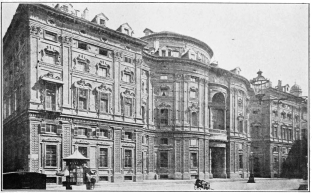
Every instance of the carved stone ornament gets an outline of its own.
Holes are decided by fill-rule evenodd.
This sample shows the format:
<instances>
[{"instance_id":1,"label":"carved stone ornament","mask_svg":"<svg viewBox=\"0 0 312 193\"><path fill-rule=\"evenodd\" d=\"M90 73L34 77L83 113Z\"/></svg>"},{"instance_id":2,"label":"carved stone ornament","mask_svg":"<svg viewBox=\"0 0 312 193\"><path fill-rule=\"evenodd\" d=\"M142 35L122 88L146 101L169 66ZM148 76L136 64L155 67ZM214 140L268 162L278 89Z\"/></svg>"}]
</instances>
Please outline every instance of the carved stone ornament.
<instances>
[{"instance_id":1,"label":"carved stone ornament","mask_svg":"<svg viewBox=\"0 0 312 193\"><path fill-rule=\"evenodd\" d=\"M251 127L260 127L261 125L262 124L258 122L254 122L250 124L253 126Z\"/></svg>"},{"instance_id":2,"label":"carved stone ornament","mask_svg":"<svg viewBox=\"0 0 312 193\"><path fill-rule=\"evenodd\" d=\"M190 86L190 91L197 92L198 92L198 88L197 88L193 86L191 88Z\"/></svg>"},{"instance_id":3,"label":"carved stone ornament","mask_svg":"<svg viewBox=\"0 0 312 193\"><path fill-rule=\"evenodd\" d=\"M134 63L137 65L141 65L143 62L143 60L141 59L134 59Z\"/></svg>"},{"instance_id":4,"label":"carved stone ornament","mask_svg":"<svg viewBox=\"0 0 312 193\"><path fill-rule=\"evenodd\" d=\"M60 65L60 59L61 59L59 51L57 50L52 46L49 45L41 51L42 57L41 56L41 61L44 61L44 59L47 55L55 57L55 64Z\"/></svg>"},{"instance_id":5,"label":"carved stone ornament","mask_svg":"<svg viewBox=\"0 0 312 193\"><path fill-rule=\"evenodd\" d=\"M121 80L123 80L124 73L125 74L130 75L131 79L130 82L133 83L134 81L134 72L132 71L131 70L129 67L126 67L121 73Z\"/></svg>"},{"instance_id":6,"label":"carved stone ornament","mask_svg":"<svg viewBox=\"0 0 312 193\"><path fill-rule=\"evenodd\" d=\"M158 106L159 110L161 108L171 108L171 105L167 103L163 102L159 104Z\"/></svg>"},{"instance_id":7,"label":"carved stone ornament","mask_svg":"<svg viewBox=\"0 0 312 193\"><path fill-rule=\"evenodd\" d=\"M275 121L272 125L273 129L275 127L278 127L278 123L275 123Z\"/></svg>"},{"instance_id":8,"label":"carved stone ornament","mask_svg":"<svg viewBox=\"0 0 312 193\"><path fill-rule=\"evenodd\" d=\"M57 80L61 80L62 79L58 76L56 76L53 72L49 72L46 74L41 76L41 78L46 78L44 77Z\"/></svg>"},{"instance_id":9,"label":"carved stone ornament","mask_svg":"<svg viewBox=\"0 0 312 193\"><path fill-rule=\"evenodd\" d=\"M104 145L109 146L111 144L107 142L97 142L97 145Z\"/></svg>"},{"instance_id":10,"label":"carved stone ornament","mask_svg":"<svg viewBox=\"0 0 312 193\"><path fill-rule=\"evenodd\" d=\"M176 74L176 79L179 80L183 80L183 74Z\"/></svg>"},{"instance_id":11,"label":"carved stone ornament","mask_svg":"<svg viewBox=\"0 0 312 193\"><path fill-rule=\"evenodd\" d=\"M95 88L97 92L111 93L112 91L113 90L104 83L103 82L100 86Z\"/></svg>"},{"instance_id":12,"label":"carved stone ornament","mask_svg":"<svg viewBox=\"0 0 312 193\"><path fill-rule=\"evenodd\" d=\"M80 62L85 64L85 68L87 72L90 72L90 60L85 57L84 55L80 54L81 55L77 55L79 56L73 59L75 60L73 60L75 64L73 68L74 69L76 69L76 65Z\"/></svg>"},{"instance_id":13,"label":"carved stone ornament","mask_svg":"<svg viewBox=\"0 0 312 193\"><path fill-rule=\"evenodd\" d=\"M244 116L241 115L243 114L239 114L237 118L238 121L240 121L244 120Z\"/></svg>"},{"instance_id":14,"label":"carved stone ornament","mask_svg":"<svg viewBox=\"0 0 312 193\"><path fill-rule=\"evenodd\" d=\"M45 138L41 140L44 142L57 142L55 143L60 142L60 140L56 138Z\"/></svg>"},{"instance_id":15,"label":"carved stone ornament","mask_svg":"<svg viewBox=\"0 0 312 193\"><path fill-rule=\"evenodd\" d=\"M30 34L35 35L41 35L42 34L42 30L41 27L33 26L29 26Z\"/></svg>"},{"instance_id":16,"label":"carved stone ornament","mask_svg":"<svg viewBox=\"0 0 312 193\"><path fill-rule=\"evenodd\" d=\"M120 60L122 57L123 59L123 53L121 52L115 52L114 55L115 59Z\"/></svg>"},{"instance_id":17,"label":"carved stone ornament","mask_svg":"<svg viewBox=\"0 0 312 193\"><path fill-rule=\"evenodd\" d=\"M90 83L86 83L84 79L81 79L81 80L74 83L74 86L77 88L89 89L90 91L92 89L92 85Z\"/></svg>"},{"instance_id":18,"label":"carved stone ornament","mask_svg":"<svg viewBox=\"0 0 312 193\"><path fill-rule=\"evenodd\" d=\"M78 144L90 144L88 141L84 140L79 140L74 143Z\"/></svg>"},{"instance_id":19,"label":"carved stone ornament","mask_svg":"<svg viewBox=\"0 0 312 193\"><path fill-rule=\"evenodd\" d=\"M135 147L135 144L129 143L122 143L122 146L131 147Z\"/></svg>"},{"instance_id":20,"label":"carved stone ornament","mask_svg":"<svg viewBox=\"0 0 312 193\"><path fill-rule=\"evenodd\" d=\"M71 44L73 40L73 38L72 37L64 36L62 38L62 42L67 44Z\"/></svg>"},{"instance_id":21,"label":"carved stone ornament","mask_svg":"<svg viewBox=\"0 0 312 193\"><path fill-rule=\"evenodd\" d=\"M134 92L128 89L125 90L125 91L121 93L121 97L134 98L135 96Z\"/></svg>"},{"instance_id":22,"label":"carved stone ornament","mask_svg":"<svg viewBox=\"0 0 312 193\"><path fill-rule=\"evenodd\" d=\"M198 104L194 103L192 103L191 106L188 107L188 110L191 112L198 112L199 111L199 107Z\"/></svg>"}]
</instances>

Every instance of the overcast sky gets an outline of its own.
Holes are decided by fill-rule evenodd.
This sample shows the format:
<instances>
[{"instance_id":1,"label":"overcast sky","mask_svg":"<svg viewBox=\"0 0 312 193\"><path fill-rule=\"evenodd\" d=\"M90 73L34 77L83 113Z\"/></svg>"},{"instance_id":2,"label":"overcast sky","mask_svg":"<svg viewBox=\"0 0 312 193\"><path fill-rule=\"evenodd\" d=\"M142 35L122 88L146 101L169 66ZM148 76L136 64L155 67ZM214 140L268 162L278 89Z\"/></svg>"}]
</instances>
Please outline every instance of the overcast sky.
<instances>
[{"instance_id":1,"label":"overcast sky","mask_svg":"<svg viewBox=\"0 0 312 193\"><path fill-rule=\"evenodd\" d=\"M309 33L308 28L308 4L242 4L210 3L82 3L73 3L74 8L83 11L87 6L89 10L89 20L93 19L95 15L102 12L109 18L107 26L112 29L116 29L122 24L127 22L133 28L135 37L142 37L144 28L149 28L155 32L166 31L170 31L190 36L200 40L208 44L214 52L214 57L219 63L219 67L229 70L239 67L241 68L241 75L245 77L249 80L255 77L258 70L263 71L263 75L272 81L273 86L277 85L278 80L282 80L282 85L289 84L291 87L295 82L301 86L303 91L303 96L308 95L308 37ZM2 37L3 37L9 25L18 5L17 3L2 3Z\"/></svg>"}]
</instances>

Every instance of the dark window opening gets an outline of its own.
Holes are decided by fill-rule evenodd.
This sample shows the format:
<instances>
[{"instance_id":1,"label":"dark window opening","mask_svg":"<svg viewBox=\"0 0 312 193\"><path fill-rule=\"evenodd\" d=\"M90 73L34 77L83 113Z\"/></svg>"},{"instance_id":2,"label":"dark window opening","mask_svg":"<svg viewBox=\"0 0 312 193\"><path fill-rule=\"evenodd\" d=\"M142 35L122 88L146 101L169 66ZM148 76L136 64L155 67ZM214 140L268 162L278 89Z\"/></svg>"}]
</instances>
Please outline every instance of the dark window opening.
<instances>
[{"instance_id":1,"label":"dark window opening","mask_svg":"<svg viewBox=\"0 0 312 193\"><path fill-rule=\"evenodd\" d=\"M197 167L197 153L191 153L191 159L190 157L191 161L191 167Z\"/></svg>"},{"instance_id":2,"label":"dark window opening","mask_svg":"<svg viewBox=\"0 0 312 193\"><path fill-rule=\"evenodd\" d=\"M100 167L108 167L108 149L106 148L100 148Z\"/></svg>"},{"instance_id":3,"label":"dark window opening","mask_svg":"<svg viewBox=\"0 0 312 193\"><path fill-rule=\"evenodd\" d=\"M130 150L125 150L125 167L132 167L132 151Z\"/></svg>"},{"instance_id":4,"label":"dark window opening","mask_svg":"<svg viewBox=\"0 0 312 193\"><path fill-rule=\"evenodd\" d=\"M239 168L242 169L243 169L243 155L239 155Z\"/></svg>"},{"instance_id":5,"label":"dark window opening","mask_svg":"<svg viewBox=\"0 0 312 193\"><path fill-rule=\"evenodd\" d=\"M160 152L160 167L168 167L168 152Z\"/></svg>"},{"instance_id":6,"label":"dark window opening","mask_svg":"<svg viewBox=\"0 0 312 193\"><path fill-rule=\"evenodd\" d=\"M161 138L160 143L163 144L168 145L168 138Z\"/></svg>"},{"instance_id":7,"label":"dark window opening","mask_svg":"<svg viewBox=\"0 0 312 193\"><path fill-rule=\"evenodd\" d=\"M87 44L82 42L78 42L78 48L85 50L87 50Z\"/></svg>"},{"instance_id":8,"label":"dark window opening","mask_svg":"<svg viewBox=\"0 0 312 193\"><path fill-rule=\"evenodd\" d=\"M105 25L105 20L101 19L100 18L100 23L101 25Z\"/></svg>"},{"instance_id":9,"label":"dark window opening","mask_svg":"<svg viewBox=\"0 0 312 193\"><path fill-rule=\"evenodd\" d=\"M46 132L55 133L56 133L57 127L56 129L56 125L46 124Z\"/></svg>"},{"instance_id":10,"label":"dark window opening","mask_svg":"<svg viewBox=\"0 0 312 193\"><path fill-rule=\"evenodd\" d=\"M100 55L108 56L108 51L104 49L101 49L100 47L99 52Z\"/></svg>"},{"instance_id":11,"label":"dark window opening","mask_svg":"<svg viewBox=\"0 0 312 193\"><path fill-rule=\"evenodd\" d=\"M87 147L78 147L78 151L85 157L88 158L88 156Z\"/></svg>"},{"instance_id":12,"label":"dark window opening","mask_svg":"<svg viewBox=\"0 0 312 193\"><path fill-rule=\"evenodd\" d=\"M160 123L164 125L168 125L168 109L161 109L160 112Z\"/></svg>"},{"instance_id":13,"label":"dark window opening","mask_svg":"<svg viewBox=\"0 0 312 193\"><path fill-rule=\"evenodd\" d=\"M46 31L45 33L45 37L44 35L45 39L46 39L54 41L56 41L56 36L57 38L56 34L48 31Z\"/></svg>"},{"instance_id":14,"label":"dark window opening","mask_svg":"<svg viewBox=\"0 0 312 193\"><path fill-rule=\"evenodd\" d=\"M46 148L46 166L55 167L56 167L56 151L57 149L56 145L47 145Z\"/></svg>"}]
</instances>

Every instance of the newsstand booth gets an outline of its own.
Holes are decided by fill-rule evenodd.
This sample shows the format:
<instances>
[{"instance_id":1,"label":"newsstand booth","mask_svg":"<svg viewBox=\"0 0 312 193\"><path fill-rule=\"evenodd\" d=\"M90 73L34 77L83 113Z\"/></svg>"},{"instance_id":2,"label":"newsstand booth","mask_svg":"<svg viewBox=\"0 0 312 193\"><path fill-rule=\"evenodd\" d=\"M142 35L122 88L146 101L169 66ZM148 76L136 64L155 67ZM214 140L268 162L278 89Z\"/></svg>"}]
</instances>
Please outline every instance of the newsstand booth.
<instances>
[{"instance_id":1,"label":"newsstand booth","mask_svg":"<svg viewBox=\"0 0 312 193\"><path fill-rule=\"evenodd\" d=\"M69 173L69 176L66 176L66 189L71 189L71 186L69 185L83 185L85 182L85 175L90 169L83 166L89 161L89 158L84 157L77 149L73 154L63 159L66 163Z\"/></svg>"}]
</instances>

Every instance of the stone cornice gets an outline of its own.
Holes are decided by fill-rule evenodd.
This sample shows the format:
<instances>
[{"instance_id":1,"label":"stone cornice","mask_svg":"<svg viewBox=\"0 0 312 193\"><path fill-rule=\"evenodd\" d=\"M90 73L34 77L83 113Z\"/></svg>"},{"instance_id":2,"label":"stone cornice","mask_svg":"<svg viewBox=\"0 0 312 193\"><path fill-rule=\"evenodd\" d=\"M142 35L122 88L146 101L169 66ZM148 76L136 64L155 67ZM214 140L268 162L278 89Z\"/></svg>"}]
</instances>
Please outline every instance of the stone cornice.
<instances>
[{"instance_id":1,"label":"stone cornice","mask_svg":"<svg viewBox=\"0 0 312 193\"><path fill-rule=\"evenodd\" d=\"M195 44L206 50L210 56L211 57L213 57L213 50L205 43L192 37L176 33L164 31L165 32L160 32L151 34L147 36L141 37L142 40L145 40L157 38L174 38L182 40L186 41L185 40Z\"/></svg>"},{"instance_id":2,"label":"stone cornice","mask_svg":"<svg viewBox=\"0 0 312 193\"><path fill-rule=\"evenodd\" d=\"M100 32L100 33L107 34L115 38L124 43L127 42L135 45L141 47L147 46L147 42L144 41L138 38L132 37L122 33L106 27L101 26L95 23L93 23L87 20L61 11L53 8L49 6L41 4L20 4L17 10L19 11L23 11L23 9L40 9L46 12L61 20L68 19L68 20L72 20L75 25L82 25L86 26L90 29L96 30ZM6 36L8 36L8 32L11 33L9 32L15 29L11 29L13 25L11 24L4 38L4 40L6 40ZM16 16L14 16L13 20L17 20Z\"/></svg>"}]
</instances>

